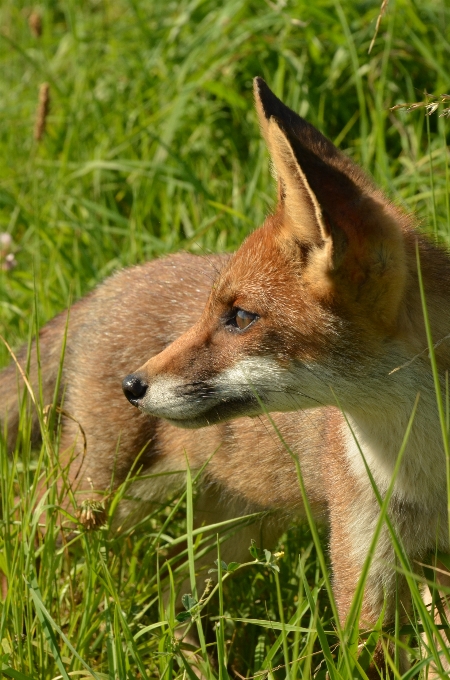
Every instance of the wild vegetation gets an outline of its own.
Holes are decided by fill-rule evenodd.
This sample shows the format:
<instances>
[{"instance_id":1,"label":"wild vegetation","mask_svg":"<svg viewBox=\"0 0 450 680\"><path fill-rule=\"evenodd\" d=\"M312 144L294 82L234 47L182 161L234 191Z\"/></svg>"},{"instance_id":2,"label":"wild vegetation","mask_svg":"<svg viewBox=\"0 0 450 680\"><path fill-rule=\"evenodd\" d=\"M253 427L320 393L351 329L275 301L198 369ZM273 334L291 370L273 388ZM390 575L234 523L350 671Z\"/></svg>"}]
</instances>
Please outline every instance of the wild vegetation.
<instances>
[{"instance_id":1,"label":"wild vegetation","mask_svg":"<svg viewBox=\"0 0 450 680\"><path fill-rule=\"evenodd\" d=\"M19 0L3 0L0 6L0 333L13 349L29 339L42 324L118 268L181 249L200 253L235 249L248 232L261 223L275 202L274 184L252 104L251 80L261 74L284 101L314 124L373 175L392 200L417 215L421 227L446 246L450 243L448 140L448 78L450 7L445 0L392 0L385 9L373 47L369 52L380 10L378 2L279 0L178 0L158 3L139 0L46 0L35 6ZM197 480L188 478L187 491L121 537L108 531L108 522L99 531L82 529L61 544L56 522L57 494L52 487L36 509L36 479L49 471L59 437L50 433L38 451L30 450L29 424L25 411L14 457L0 444L1 477L0 567L5 575L0 609L0 674L20 680L83 677L119 679L193 677L192 658L175 639L173 630L183 624L172 606L179 578L195 571L195 553L202 550L202 534L192 534L192 505ZM381 635L381 629L364 634L352 620L342 632L335 623L327 566L326 531L296 525L280 539L279 554L249 552L249 566L225 565L211 553L212 587L200 604L186 597L184 619L200 632L199 663L206 678L325 678L364 678L371 650ZM395 677L399 650L407 644L413 666L405 677L425 676L437 648L420 637L423 630L433 631L433 621L421 603L419 580L409 577L415 608L408 626L388 633L396 642L391 671ZM172 547L189 538L183 560L166 559ZM44 538L38 528L44 507L50 524ZM0 366L9 361L9 347L0 341ZM362 641L367 647L357 663L356 649ZM407 569L398 544L399 569ZM168 606L163 602L162 591L172 592ZM123 488L109 506L112 514Z\"/></svg>"}]
</instances>

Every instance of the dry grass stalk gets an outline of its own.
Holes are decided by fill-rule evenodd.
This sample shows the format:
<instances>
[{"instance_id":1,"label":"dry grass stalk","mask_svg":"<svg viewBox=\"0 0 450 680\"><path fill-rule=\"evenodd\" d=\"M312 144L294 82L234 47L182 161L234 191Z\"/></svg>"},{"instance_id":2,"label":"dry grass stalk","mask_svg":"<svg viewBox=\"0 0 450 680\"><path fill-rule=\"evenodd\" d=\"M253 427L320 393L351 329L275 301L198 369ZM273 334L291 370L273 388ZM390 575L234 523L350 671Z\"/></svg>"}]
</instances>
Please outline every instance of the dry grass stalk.
<instances>
[{"instance_id":1,"label":"dry grass stalk","mask_svg":"<svg viewBox=\"0 0 450 680\"><path fill-rule=\"evenodd\" d=\"M39 100L34 133L34 137L37 142L41 141L45 132L46 126L46 122L49 111L50 103L50 89L48 83L42 83L39 92Z\"/></svg>"},{"instance_id":2,"label":"dry grass stalk","mask_svg":"<svg viewBox=\"0 0 450 680\"><path fill-rule=\"evenodd\" d=\"M33 35L38 39L42 34L42 21L41 17L39 13L34 10L30 15L28 21L30 29Z\"/></svg>"},{"instance_id":3,"label":"dry grass stalk","mask_svg":"<svg viewBox=\"0 0 450 680\"><path fill-rule=\"evenodd\" d=\"M379 14L377 19L374 36L373 37L369 47L368 54L370 54L373 47L375 43L376 37L377 37L381 21L387 8L388 2L390 0L382 0L382 2Z\"/></svg>"}]
</instances>

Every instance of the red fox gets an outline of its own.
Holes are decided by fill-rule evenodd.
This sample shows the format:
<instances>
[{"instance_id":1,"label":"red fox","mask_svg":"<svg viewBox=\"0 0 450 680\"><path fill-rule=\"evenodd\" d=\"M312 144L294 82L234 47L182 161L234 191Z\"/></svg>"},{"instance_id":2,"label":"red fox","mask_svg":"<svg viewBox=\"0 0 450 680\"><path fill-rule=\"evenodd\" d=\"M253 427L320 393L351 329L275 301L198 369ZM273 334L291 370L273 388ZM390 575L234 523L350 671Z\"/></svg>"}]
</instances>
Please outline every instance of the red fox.
<instances>
[{"instance_id":1,"label":"red fox","mask_svg":"<svg viewBox=\"0 0 450 680\"><path fill-rule=\"evenodd\" d=\"M386 494L418 394L420 398L389 506L390 519L411 562L423 560L429 550L449 551L446 464L421 303L416 255L418 249L433 337L438 340L449 337L450 256L419 234L411 218L392 205L364 174L323 135L285 106L259 77L255 81L255 100L261 128L269 149L278 185L277 209L244 242L234 255L203 258L180 254L120 272L71 308L63 380L65 418L61 446L80 500L119 485L126 477L138 457L144 477L135 480L118 514L117 524L183 484L186 453L192 470L199 470L215 450L205 471L204 493L199 502L197 521L209 523L259 509L274 510L273 517L260 522L267 544L276 540L291 516L303 514L295 464L268 419L269 412L292 451L298 456L309 501L316 516L329 523L334 592L341 621L345 620L373 535L380 509L359 446L382 498ZM366 582L361 621L373 626L385 607L385 624L393 623L398 592L406 612L409 606L404 579L394 568L395 558L388 530L382 530ZM64 313L45 326L40 335L41 373L44 404L52 401L66 319ZM11 443L16 435L18 416L15 364L0 375L0 401ZM448 342L441 342L436 351L442 387L450 361ZM236 560L255 529L245 528L230 553ZM148 472L179 471L178 475L148 478ZM30 369L30 384L38 385L37 362ZM24 349L16 359L23 364L27 353ZM195 428L205 428L200 437Z\"/></svg>"}]
</instances>

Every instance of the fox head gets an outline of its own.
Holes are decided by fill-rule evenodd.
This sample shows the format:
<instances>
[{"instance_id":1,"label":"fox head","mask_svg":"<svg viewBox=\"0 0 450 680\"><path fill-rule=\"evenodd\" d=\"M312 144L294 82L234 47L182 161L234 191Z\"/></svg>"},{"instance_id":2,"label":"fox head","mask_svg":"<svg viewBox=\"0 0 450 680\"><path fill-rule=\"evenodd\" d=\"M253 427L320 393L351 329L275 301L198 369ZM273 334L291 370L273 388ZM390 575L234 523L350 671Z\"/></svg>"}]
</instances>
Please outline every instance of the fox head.
<instances>
[{"instance_id":1,"label":"fox head","mask_svg":"<svg viewBox=\"0 0 450 680\"><path fill-rule=\"evenodd\" d=\"M399 339L405 329L402 306L408 275L405 234L412 230L405 217L389 202L356 165L317 130L279 101L261 78L255 78L254 91L260 125L270 153L278 184L278 204L273 214L247 238L217 277L204 310L199 309L199 321L176 341L124 380L123 387L129 401L146 413L158 416L184 427L199 427L231 418L269 411L286 411L334 403L336 393L346 407L358 407L362 400L379 400L383 380L402 358Z\"/></svg>"}]
</instances>

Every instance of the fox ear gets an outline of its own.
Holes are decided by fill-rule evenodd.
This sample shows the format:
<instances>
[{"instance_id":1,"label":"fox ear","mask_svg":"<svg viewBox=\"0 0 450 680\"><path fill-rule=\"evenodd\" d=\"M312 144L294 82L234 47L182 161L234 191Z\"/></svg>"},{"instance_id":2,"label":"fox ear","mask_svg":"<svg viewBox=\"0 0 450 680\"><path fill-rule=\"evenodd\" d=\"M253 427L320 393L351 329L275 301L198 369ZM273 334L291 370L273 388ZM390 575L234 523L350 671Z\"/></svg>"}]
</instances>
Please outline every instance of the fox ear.
<instances>
[{"instance_id":1,"label":"fox ear","mask_svg":"<svg viewBox=\"0 0 450 680\"><path fill-rule=\"evenodd\" d=\"M369 183L361 171L315 128L295 113L279 100L261 78L255 78L254 85L255 101L262 132L266 140L277 176L279 201L283 204L285 215L295 236L303 242L320 245L332 238L335 242L335 258L347 239L344 229L339 230L336 217L345 205L356 205L369 188Z\"/></svg>"},{"instance_id":2,"label":"fox ear","mask_svg":"<svg viewBox=\"0 0 450 680\"><path fill-rule=\"evenodd\" d=\"M309 253L308 264L303 277L324 294L350 302L353 309L364 303L365 314L389 325L395 320L406 281L406 262L404 237L405 219L370 182L361 169L345 156L317 130L283 104L270 90L262 79L256 78L254 84L256 105L263 134L267 142L279 183L279 212L281 219L275 222L281 244L289 249L294 245L306 246Z\"/></svg>"},{"instance_id":3,"label":"fox ear","mask_svg":"<svg viewBox=\"0 0 450 680\"><path fill-rule=\"evenodd\" d=\"M364 259L364 249L368 256L374 245L385 237L391 241L401 239L400 231L387 202L359 168L316 129L282 103L271 91L261 77L254 80L255 101L262 131L268 145L279 183L279 200L283 209L285 229L301 243L321 246L327 251L330 268L337 269L344 262L347 250L353 251L352 255Z\"/></svg>"},{"instance_id":4,"label":"fox ear","mask_svg":"<svg viewBox=\"0 0 450 680\"><path fill-rule=\"evenodd\" d=\"M281 126L278 119L271 117L265 127L265 135L271 156L278 183L278 200L283 206L285 215L291 230L303 243L318 244L325 242L330 236L321 204L311 187L305 174L295 155L293 147L286 133Z\"/></svg>"}]
</instances>

